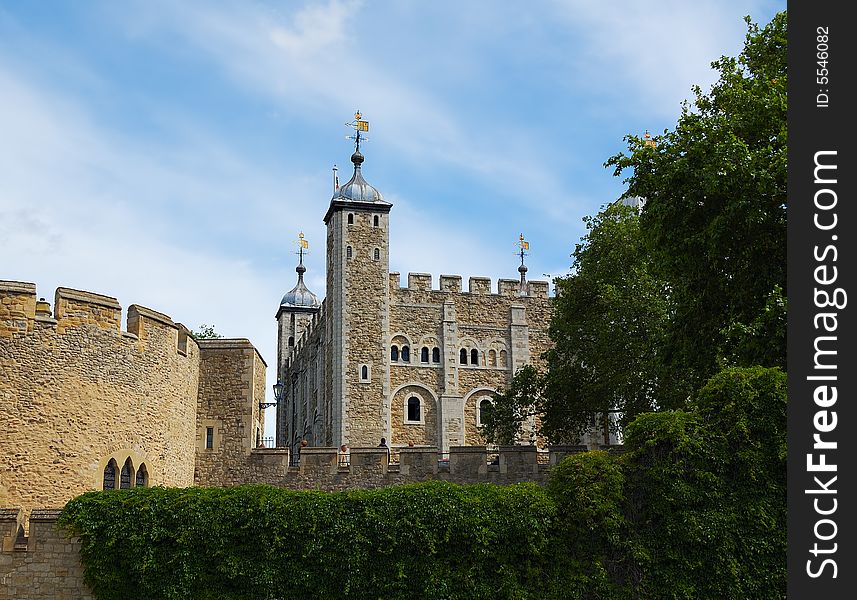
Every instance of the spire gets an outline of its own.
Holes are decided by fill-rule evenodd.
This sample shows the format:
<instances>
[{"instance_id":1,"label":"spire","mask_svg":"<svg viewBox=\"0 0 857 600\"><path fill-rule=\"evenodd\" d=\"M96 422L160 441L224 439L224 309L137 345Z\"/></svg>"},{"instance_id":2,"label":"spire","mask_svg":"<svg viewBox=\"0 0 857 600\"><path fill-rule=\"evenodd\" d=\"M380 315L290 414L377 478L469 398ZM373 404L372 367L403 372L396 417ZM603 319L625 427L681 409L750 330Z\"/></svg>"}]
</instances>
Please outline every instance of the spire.
<instances>
[{"instance_id":1,"label":"spire","mask_svg":"<svg viewBox=\"0 0 857 600\"><path fill-rule=\"evenodd\" d=\"M527 289L526 274L528 270L525 264L524 259L528 253L525 251L529 249L529 242L525 240L523 233L520 233L519 240L516 244L519 248L519 255L521 260L521 264L518 268L520 275L520 282L519 295L527 295Z\"/></svg>"},{"instance_id":2,"label":"spire","mask_svg":"<svg viewBox=\"0 0 857 600\"><path fill-rule=\"evenodd\" d=\"M298 276L298 281L294 288L287 293L281 301L280 306L292 310L296 308L305 309L317 309L320 305L318 299L306 286L304 282L304 274L307 270L303 263L303 257L309 245L302 232L300 232L297 242L300 249L296 252L299 256L299 263L295 270Z\"/></svg>"}]
</instances>

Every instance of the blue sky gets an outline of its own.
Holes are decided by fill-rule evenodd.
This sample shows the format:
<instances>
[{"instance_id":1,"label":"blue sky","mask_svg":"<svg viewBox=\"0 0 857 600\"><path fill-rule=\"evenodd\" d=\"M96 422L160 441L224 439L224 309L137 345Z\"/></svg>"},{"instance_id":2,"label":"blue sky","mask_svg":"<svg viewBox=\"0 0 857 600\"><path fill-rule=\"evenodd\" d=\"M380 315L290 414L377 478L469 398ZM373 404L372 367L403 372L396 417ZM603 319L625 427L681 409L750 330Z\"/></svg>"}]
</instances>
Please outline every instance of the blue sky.
<instances>
[{"instance_id":1,"label":"blue sky","mask_svg":"<svg viewBox=\"0 0 857 600\"><path fill-rule=\"evenodd\" d=\"M191 328L210 323L226 337L249 337L269 364L268 383L275 382L276 334L274 315L281 296L295 284L296 236L302 230L311 243L306 283L320 296L324 296L324 214L332 193L331 167L337 163L342 183L351 176L346 124L358 108L371 125L363 174L394 206L391 213L391 269L399 271L439 274L517 278L514 242L522 231L530 242L530 278L567 274L572 250L584 231L581 219L623 194L622 182L601 165L624 146L622 136L672 128L694 83L706 88L716 79L710 61L739 53L746 29L743 14L764 25L786 1L546 1L529 3L491 1L164 2L0 2L0 278L33 282L50 302L58 285L116 296L124 308L135 302L166 313Z\"/></svg>"}]
</instances>

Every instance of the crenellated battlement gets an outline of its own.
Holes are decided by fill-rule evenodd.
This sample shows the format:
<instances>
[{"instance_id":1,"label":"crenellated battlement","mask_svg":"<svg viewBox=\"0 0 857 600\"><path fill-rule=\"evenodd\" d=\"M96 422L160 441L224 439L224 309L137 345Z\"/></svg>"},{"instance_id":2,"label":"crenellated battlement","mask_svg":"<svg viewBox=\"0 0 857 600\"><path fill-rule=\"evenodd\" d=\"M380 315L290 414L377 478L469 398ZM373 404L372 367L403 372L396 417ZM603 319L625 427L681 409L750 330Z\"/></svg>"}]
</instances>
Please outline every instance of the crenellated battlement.
<instances>
[{"instance_id":1,"label":"crenellated battlement","mask_svg":"<svg viewBox=\"0 0 857 600\"><path fill-rule=\"evenodd\" d=\"M332 491L351 489L368 489L431 480L439 480L462 484L489 482L505 485L523 482L545 483L551 467L568 455L589 451L586 445L566 446L554 446L543 452L533 445L489 447L483 446L452 446L446 454L441 453L439 447L427 446L393 448L390 460L386 449L377 447L352 447L345 454L337 448L323 447L307 447L302 449L298 457L291 457L288 448L253 449L247 459L248 463L245 467L232 469L233 479L223 484L264 483L296 490L305 489ZM209 485L200 480L199 485Z\"/></svg>"},{"instance_id":2,"label":"crenellated battlement","mask_svg":"<svg viewBox=\"0 0 857 600\"><path fill-rule=\"evenodd\" d=\"M439 276L439 288L433 288L433 275L424 273L407 273L407 286L401 287L401 272L389 272L389 286L392 293L402 291L421 292L464 293L475 295L497 295L507 297L520 297L520 281L515 279L501 279L497 281L496 292L491 292L494 288L492 280L487 277L469 277L468 282L468 288L466 292L462 291L462 283L463 277L459 275L447 275L443 274ZM527 281L527 296L538 298L549 298L549 281Z\"/></svg>"},{"instance_id":3,"label":"crenellated battlement","mask_svg":"<svg viewBox=\"0 0 857 600\"><path fill-rule=\"evenodd\" d=\"M168 315L137 304L130 305L127 312L126 331L121 330L122 307L116 298L92 292L63 287L56 288L52 313L50 303L43 298L37 299L35 283L1 280L0 285L0 338L31 334L36 330L53 329L56 334L61 336L74 334L82 328L93 327L121 338L143 342L157 333L157 338L166 338L179 354L187 355L187 340L192 338L189 331L184 325L174 322Z\"/></svg>"}]
</instances>

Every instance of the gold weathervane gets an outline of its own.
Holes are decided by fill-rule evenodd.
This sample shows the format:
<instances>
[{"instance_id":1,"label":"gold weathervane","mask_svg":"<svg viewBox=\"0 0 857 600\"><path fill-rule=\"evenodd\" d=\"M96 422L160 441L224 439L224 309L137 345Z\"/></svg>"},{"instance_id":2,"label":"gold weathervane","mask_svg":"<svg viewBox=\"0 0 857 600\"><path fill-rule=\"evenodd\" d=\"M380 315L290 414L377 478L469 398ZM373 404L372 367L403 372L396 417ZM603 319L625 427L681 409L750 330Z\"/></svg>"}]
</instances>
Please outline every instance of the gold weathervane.
<instances>
[{"instance_id":1,"label":"gold weathervane","mask_svg":"<svg viewBox=\"0 0 857 600\"><path fill-rule=\"evenodd\" d=\"M345 124L345 125L355 130L355 135L351 136L346 136L346 138L355 141L355 148L358 153L359 151L360 142L368 140L368 137L361 135L361 131L368 133L369 129L369 122L363 119L361 112L359 110L354 113L354 121Z\"/></svg>"},{"instance_id":2,"label":"gold weathervane","mask_svg":"<svg viewBox=\"0 0 857 600\"><path fill-rule=\"evenodd\" d=\"M300 232L298 238L298 244L302 249L306 249L310 246L308 242L305 238L303 232Z\"/></svg>"}]
</instances>

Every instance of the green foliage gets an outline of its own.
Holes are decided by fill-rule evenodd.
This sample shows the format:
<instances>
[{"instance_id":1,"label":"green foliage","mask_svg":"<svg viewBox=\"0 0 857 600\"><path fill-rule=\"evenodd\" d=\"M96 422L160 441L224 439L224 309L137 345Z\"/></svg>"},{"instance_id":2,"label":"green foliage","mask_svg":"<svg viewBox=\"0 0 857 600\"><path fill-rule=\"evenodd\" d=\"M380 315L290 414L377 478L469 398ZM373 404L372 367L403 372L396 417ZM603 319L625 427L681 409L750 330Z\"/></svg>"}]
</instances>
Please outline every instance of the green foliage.
<instances>
[{"instance_id":1,"label":"green foliage","mask_svg":"<svg viewBox=\"0 0 857 600\"><path fill-rule=\"evenodd\" d=\"M652 274L651 259L642 241L637 210L632 207L616 204L585 220L588 232L573 254L575 274L558 281L554 317L550 325L550 336L555 345L546 355L548 365L541 413L544 433L553 441L572 441L592 424L597 415L619 410L624 423L630 422L637 414L654 409L656 397L664 406L668 396L661 387L659 372L660 350L668 317L667 287Z\"/></svg>"},{"instance_id":2,"label":"green foliage","mask_svg":"<svg viewBox=\"0 0 857 600\"><path fill-rule=\"evenodd\" d=\"M86 580L99 598L536 598L583 600L710 598L783 598L786 579L786 377L780 370L757 367L726 369L713 378L692 400L688 410L640 414L626 429L626 453L589 452L569 457L553 468L545 489L533 484L460 486L436 482L365 491L337 492L298 492L261 485L206 489L143 488L87 493L68 503L59 522L81 537Z\"/></svg>"},{"instance_id":3,"label":"green foliage","mask_svg":"<svg viewBox=\"0 0 857 600\"><path fill-rule=\"evenodd\" d=\"M673 305L665 358L676 380L685 380L693 390L718 370L719 358L725 353L739 365L784 366L785 328L763 326L761 321L772 322L762 314L778 305L770 300L786 289L786 174L787 142L786 103L786 14L781 12L763 29L749 22L744 49L737 58L723 57L711 64L721 75L708 94L696 87L694 105L685 104L676 129L655 137L656 148L636 136L628 136L629 154L620 153L607 161L618 175L630 169L628 195L643 197L647 200L641 219L641 229L659 276L669 283ZM752 340L773 333L777 336L762 343ZM727 336L731 336L728 349L723 349ZM742 334L750 339L736 340Z\"/></svg>"},{"instance_id":4,"label":"green foliage","mask_svg":"<svg viewBox=\"0 0 857 600\"><path fill-rule=\"evenodd\" d=\"M710 380L691 404L692 412L672 411L642 415L626 429L627 454L622 457L626 471L626 514L631 535L629 542L641 576L635 587L643 598L781 598L785 595L786 565L786 510L785 467L786 377L780 370L755 367L726 369Z\"/></svg>"},{"instance_id":5,"label":"green foliage","mask_svg":"<svg viewBox=\"0 0 857 600\"><path fill-rule=\"evenodd\" d=\"M501 393L495 394L494 403L491 409L483 414L481 431L489 443L495 444L511 445L519 442L522 431L523 424L536 412L542 388L542 378L538 371L531 365L525 365L516 372L508 388Z\"/></svg>"},{"instance_id":6,"label":"green foliage","mask_svg":"<svg viewBox=\"0 0 857 600\"><path fill-rule=\"evenodd\" d=\"M549 570L548 540L556 509L543 489L531 483L507 487L483 485L465 487L437 482L376 490L332 493L291 491L259 485L219 489L139 489L88 493L69 502L60 521L81 537L86 581L100 598L538 598L543 573Z\"/></svg>"},{"instance_id":7,"label":"green foliage","mask_svg":"<svg viewBox=\"0 0 857 600\"><path fill-rule=\"evenodd\" d=\"M216 331L214 326L212 325L201 324L198 330L193 330L189 333L193 338L198 340L203 339L222 339L223 336Z\"/></svg>"},{"instance_id":8,"label":"green foliage","mask_svg":"<svg viewBox=\"0 0 857 600\"><path fill-rule=\"evenodd\" d=\"M546 595L565 598L628 598L629 565L624 540L628 537L623 506L625 473L620 464L610 455L600 450L569 456L552 470L548 490L557 503L558 509L555 533L555 571L563 574L556 582L550 581Z\"/></svg>"}]
</instances>

